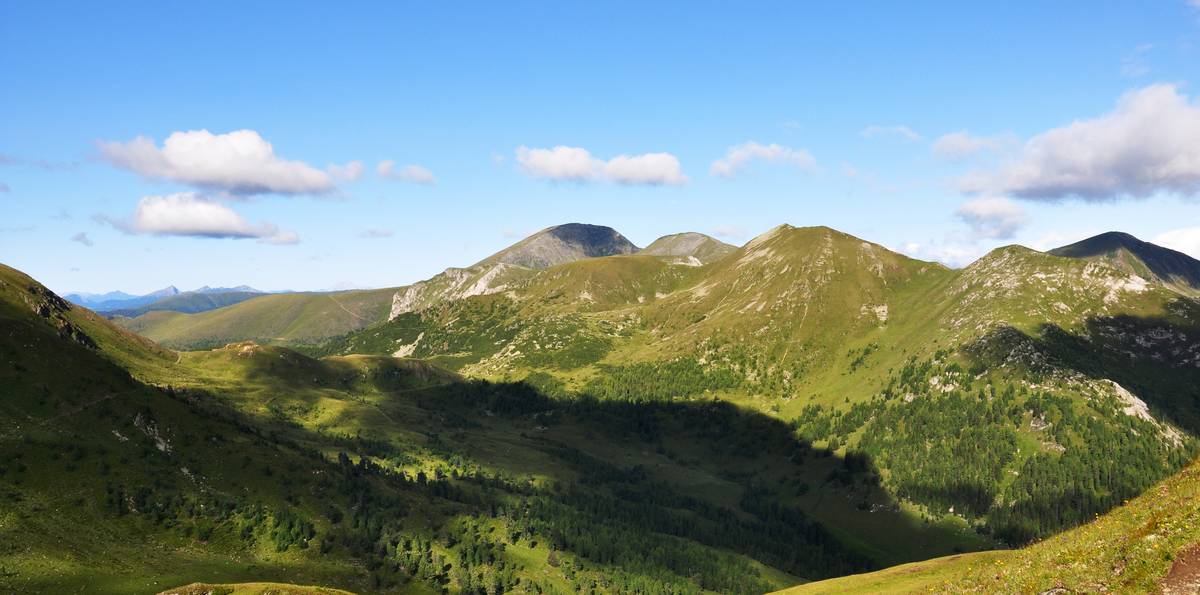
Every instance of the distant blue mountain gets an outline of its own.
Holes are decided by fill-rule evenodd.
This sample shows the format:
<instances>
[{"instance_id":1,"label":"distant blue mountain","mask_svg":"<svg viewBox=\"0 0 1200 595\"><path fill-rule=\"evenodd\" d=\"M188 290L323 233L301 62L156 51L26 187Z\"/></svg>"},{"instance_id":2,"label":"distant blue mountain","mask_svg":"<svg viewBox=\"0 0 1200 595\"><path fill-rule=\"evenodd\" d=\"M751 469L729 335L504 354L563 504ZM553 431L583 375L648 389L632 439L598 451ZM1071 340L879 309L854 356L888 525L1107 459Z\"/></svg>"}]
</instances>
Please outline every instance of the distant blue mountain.
<instances>
[{"instance_id":1,"label":"distant blue mountain","mask_svg":"<svg viewBox=\"0 0 1200 595\"><path fill-rule=\"evenodd\" d=\"M64 297L69 301L97 312L104 312L121 309L136 308L172 296L182 293L174 286L167 287L144 295L134 295L119 291L115 291L101 294L77 293L68 294Z\"/></svg>"},{"instance_id":2,"label":"distant blue mountain","mask_svg":"<svg viewBox=\"0 0 1200 595\"><path fill-rule=\"evenodd\" d=\"M188 292L182 292L173 286L142 295L138 295L117 291L98 294L88 293L72 293L65 296L68 301L100 313L125 313L137 310L161 310L198 311L194 308L210 309L266 293L245 285L240 285L235 287L214 287L204 286ZM171 299L184 298L195 295L221 295L226 297L206 300ZM146 308L160 301L167 301L160 307Z\"/></svg>"}]
</instances>

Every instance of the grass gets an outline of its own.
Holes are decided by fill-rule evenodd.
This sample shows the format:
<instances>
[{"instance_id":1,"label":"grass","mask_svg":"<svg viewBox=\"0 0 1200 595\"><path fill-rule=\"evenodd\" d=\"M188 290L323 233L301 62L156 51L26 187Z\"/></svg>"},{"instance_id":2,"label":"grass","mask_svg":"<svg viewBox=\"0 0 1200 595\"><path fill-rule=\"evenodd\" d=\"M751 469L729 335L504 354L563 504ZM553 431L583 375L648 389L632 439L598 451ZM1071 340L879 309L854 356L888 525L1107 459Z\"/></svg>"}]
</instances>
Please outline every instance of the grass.
<instances>
[{"instance_id":1,"label":"grass","mask_svg":"<svg viewBox=\"0 0 1200 595\"><path fill-rule=\"evenodd\" d=\"M782 591L790 595L829 593L913 593L918 592L1037 593L1060 589L1070 592L1150 593L1159 591L1166 576L1183 551L1200 543L1200 460L1165 480L1138 497L1087 524L1022 549L957 555L893 567L880 571L806 584Z\"/></svg>"},{"instance_id":2,"label":"grass","mask_svg":"<svg viewBox=\"0 0 1200 595\"><path fill-rule=\"evenodd\" d=\"M354 595L347 591L323 587L290 585L291 584L254 582L250 583L218 584L194 583L181 587L164 590L160 595Z\"/></svg>"},{"instance_id":3,"label":"grass","mask_svg":"<svg viewBox=\"0 0 1200 595\"><path fill-rule=\"evenodd\" d=\"M842 595L888 593L915 593L935 591L949 579L959 575L966 569L992 561L1009 558L1009 551L989 551L975 553L951 555L924 561L900 565L876 572L833 579L800 585L778 592L787 595Z\"/></svg>"},{"instance_id":4,"label":"grass","mask_svg":"<svg viewBox=\"0 0 1200 595\"><path fill-rule=\"evenodd\" d=\"M751 488L822 523L840 545L880 566L995 546L954 516L929 517L860 477L843 486L832 480L841 457L792 456L799 438L780 424L811 402L842 410L877 394L904 363L944 349L951 353L1004 324L1028 333L1029 341L1085 361L1089 352L1066 340L1052 342L1038 331L1047 322L1080 336L1104 334L1086 325L1098 315L1126 314L1187 331L1192 324L1165 290L1111 293L1110 279L1083 270L1092 264L1015 248L1000 249L963 272L915 261L826 228L783 228L706 267L683 267L645 256L590 259L546 270L506 295L475 296L367 327L386 316L393 290L266 296L201 314L151 313L126 323L174 345L220 345L249 337L265 343L300 344L334 357L314 359L283 347L245 343L208 351L174 352L117 329L82 309L33 316L26 290L36 283L10 269L0 270L0 318L11 332L0 340L0 382L12 389L0 402L0 454L21 454L23 470L0 475L0 486L13 495L0 520L0 543L22 543L25 549L0 550L0 585L27 591L78 591L93 574L102 592L140 592L193 581L293 580L365 589L370 575L355 557L269 548L264 533L246 543L219 531L208 541L194 537L199 525L161 525L108 518L101 505L106 484L149 485L169 495L248 494L264 506L317 519L318 535L331 531L311 479L342 452L400 474L493 474L529 483L538 494L590 478L571 451L617 470L641 469L649 480L750 519L742 503ZM519 378L534 372L578 390L614 367L682 360L739 379L717 393L632 409L619 402L591 406L564 399L518 415L492 411L486 402L461 401L462 378L419 361L343 353L391 354L401 344L412 353L480 378ZM903 580L982 591L1023 591L1045 582L1031 571L1010 577L999 569L1008 553L952 559L908 568ZM1036 559L1089 589L1101 579L1076 559L1090 548L1124 552L1120 588L1146 589L1176 552L1085 540ZM455 523L483 516L466 505L422 495L402 494L404 529L431 538ZM1161 368L1127 369L1120 366L1088 374L1127 373L1154 408L1186 392L1187 377L1171 371L1174 384L1161 382ZM546 550L517 542L510 552L525 577L571 586L567 571L548 564ZM803 579L742 553L703 548L777 588ZM564 552L577 577L596 578L622 571ZM132 422L148 413L174 446L171 455L157 454L148 430ZM1043 447L1035 434L1020 431L1018 463ZM746 406L736 416L708 403L714 395ZM1040 371L1009 369L1013 381L1043 382ZM73 443L87 449L79 463L63 459ZM325 352L310 344L341 335ZM1116 352L1137 342L1114 335ZM1039 555L1041 544L1018 555Z\"/></svg>"},{"instance_id":5,"label":"grass","mask_svg":"<svg viewBox=\"0 0 1200 595\"><path fill-rule=\"evenodd\" d=\"M785 453L795 442L785 427L759 415L718 408L706 416L724 425L709 427L696 414L704 404L679 403L650 421L662 434L651 440L631 431L644 414L617 404L590 411L567 402L544 401L550 417L494 413L457 395L460 378L423 362L367 355L312 359L285 348L244 343L205 352L171 352L138 338L83 310L66 308L38 316L25 297L36 283L12 270L0 270L0 318L8 331L0 340L0 381L9 389L0 403L0 557L0 590L27 592L97 592L150 593L199 580L220 584L254 580L281 580L373 591L361 561L339 549L322 556L313 548L276 551L268 538L270 525L258 526L249 540L235 536L242 517L226 517L201 539L208 517L175 512L156 522L145 510L115 515L110 489L148 487L151 500L196 511L215 505L209 497L239 496L270 511L291 512L316 521L319 537L332 529L323 518L328 504L350 507L335 494L318 493L313 481L340 452L410 476L476 472L524 480L544 494L596 473L569 451L616 470L643 468L648 480L709 504L739 511L748 473L781 488L770 493L782 503L809 509L813 518L835 528L848 547L880 563L945 552L959 536L887 512L865 515L850 505L850 496L886 499L864 483L848 491L829 485L797 497L788 486L801 482L818 485L840 461L835 457L791 460ZM548 564L545 536L536 547L523 540L510 545L509 560L522 565L521 575L570 589L568 575L598 582L627 571L560 550L561 568ZM405 530L434 537L457 519L487 517L460 503L402 492ZM744 553L691 543L775 588L803 580ZM61 337L57 328L81 330L79 341ZM883 532L895 537L869 547L871 535ZM390 587L397 593L420 583ZM159 435L170 450L155 445Z\"/></svg>"},{"instance_id":6,"label":"grass","mask_svg":"<svg viewBox=\"0 0 1200 595\"><path fill-rule=\"evenodd\" d=\"M265 295L213 310L193 314L160 311L152 312L130 319L117 319L123 326L167 346L183 348L213 347L244 340L284 344L313 343L345 334L386 318L396 289L385 289L322 293L301 293Z\"/></svg>"}]
</instances>

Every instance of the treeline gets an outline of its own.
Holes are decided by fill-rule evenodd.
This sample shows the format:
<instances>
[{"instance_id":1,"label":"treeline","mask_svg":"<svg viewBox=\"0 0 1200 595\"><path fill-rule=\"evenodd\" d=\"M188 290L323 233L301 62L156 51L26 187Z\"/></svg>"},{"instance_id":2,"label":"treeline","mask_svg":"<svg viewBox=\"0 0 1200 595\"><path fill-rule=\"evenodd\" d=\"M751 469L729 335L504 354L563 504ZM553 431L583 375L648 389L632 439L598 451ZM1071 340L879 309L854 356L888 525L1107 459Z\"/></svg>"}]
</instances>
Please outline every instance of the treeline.
<instances>
[{"instance_id":1,"label":"treeline","mask_svg":"<svg viewBox=\"0 0 1200 595\"><path fill-rule=\"evenodd\" d=\"M1080 524L1136 495L1191 460L1198 448L1195 439L1180 437L1178 444L1156 424L1124 412L1115 398L1055 385L1046 378L1043 388L1031 389L1027 384L993 375L981 375L978 369L966 372L944 351L925 361L910 360L892 376L888 386L871 400L838 411L810 404L792 423L801 436L860 453L886 472L885 486L897 496L927 506L933 513L955 513L979 524L983 531L1011 544L1022 544Z\"/></svg>"},{"instance_id":2,"label":"treeline","mask_svg":"<svg viewBox=\"0 0 1200 595\"><path fill-rule=\"evenodd\" d=\"M436 590L475 593L584 591L660 593L758 593L772 588L751 559L799 576L819 578L869 569L872 562L849 550L821 526L771 492L747 484L738 506L721 506L653 479L644 467L613 465L575 448L534 437L525 437L571 472L557 480L538 486L527 479L484 471L454 455L451 444L431 433L431 449L451 465L449 473L403 472L397 468L414 462L404 447L374 438L311 433L299 443L303 429L280 421L279 434L268 424L238 426L256 447L247 450L237 475L260 475L249 493L197 490L177 472L142 481L126 472L107 481L103 510L116 517L136 517L184 537L206 542L220 534L237 538L249 551L260 547L362 561L370 591L388 591L418 581ZM532 417L542 424L577 423L601 434L663 452L662 439L686 435L718 456L775 456L787 461L800 460L809 452L784 423L717 401L632 403L589 398L550 399L527 384L468 383L435 387L410 395L416 405L440 413L439 426L454 427L491 414L515 419ZM177 448L232 449L231 434L220 431L221 417L174 435ZM135 448L151 469L178 465L141 435ZM278 449L282 460L265 465L262 449ZM90 464L87 455L68 448L66 458ZM342 449L329 461L313 445ZM154 422L153 411L142 409L142 418ZM237 414L224 421L247 422Z\"/></svg>"},{"instance_id":3,"label":"treeline","mask_svg":"<svg viewBox=\"0 0 1200 595\"><path fill-rule=\"evenodd\" d=\"M596 398L620 400L635 402L665 401L724 390L734 389L742 385L744 379L729 368L706 368L693 359L682 359L666 362L638 363L620 366L602 365L599 373L586 384L583 392Z\"/></svg>"}]
</instances>

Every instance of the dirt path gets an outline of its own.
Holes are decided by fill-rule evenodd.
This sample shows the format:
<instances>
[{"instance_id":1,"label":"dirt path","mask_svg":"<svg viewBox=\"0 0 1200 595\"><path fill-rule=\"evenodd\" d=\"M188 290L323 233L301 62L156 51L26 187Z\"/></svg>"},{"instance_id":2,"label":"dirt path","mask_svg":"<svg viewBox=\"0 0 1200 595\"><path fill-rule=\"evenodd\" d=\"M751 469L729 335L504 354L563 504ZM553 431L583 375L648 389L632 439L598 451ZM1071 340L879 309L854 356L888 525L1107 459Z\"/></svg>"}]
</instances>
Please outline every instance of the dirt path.
<instances>
[{"instance_id":1,"label":"dirt path","mask_svg":"<svg viewBox=\"0 0 1200 595\"><path fill-rule=\"evenodd\" d=\"M1196 543L1183 549L1176 555L1175 560L1169 572L1160 584L1161 592L1165 595L1193 595L1200 592L1200 543Z\"/></svg>"},{"instance_id":2,"label":"dirt path","mask_svg":"<svg viewBox=\"0 0 1200 595\"><path fill-rule=\"evenodd\" d=\"M349 314L361 321L366 321L363 317L347 308L337 300L331 295L327 297L336 304L340 308Z\"/></svg>"}]
</instances>

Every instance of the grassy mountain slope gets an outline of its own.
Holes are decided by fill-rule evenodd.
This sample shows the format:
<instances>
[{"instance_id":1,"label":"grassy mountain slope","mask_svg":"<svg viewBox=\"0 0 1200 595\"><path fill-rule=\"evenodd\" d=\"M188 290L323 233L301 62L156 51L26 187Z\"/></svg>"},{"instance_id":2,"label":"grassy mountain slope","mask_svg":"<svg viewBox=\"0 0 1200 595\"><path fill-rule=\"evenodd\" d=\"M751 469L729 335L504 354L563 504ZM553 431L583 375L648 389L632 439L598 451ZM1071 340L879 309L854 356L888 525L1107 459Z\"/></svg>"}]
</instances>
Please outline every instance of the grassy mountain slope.
<instances>
[{"instance_id":1,"label":"grassy mountain slope","mask_svg":"<svg viewBox=\"0 0 1200 595\"><path fill-rule=\"evenodd\" d=\"M305 293L275 294L256 297L230 306L195 314L160 311L149 312L135 318L116 320L124 327L168 346L183 348L204 348L242 340L252 340L284 344L310 343L347 333L386 318L395 289L378 289L325 293Z\"/></svg>"},{"instance_id":2,"label":"grassy mountain slope","mask_svg":"<svg viewBox=\"0 0 1200 595\"><path fill-rule=\"evenodd\" d=\"M1200 586L1200 463L1194 463L1143 494L1087 524L1020 550L955 556L896 567L873 573L811 583L783 591L788 594L855 593L977 592L982 593L1015 592L1030 593L1060 592L1189 593Z\"/></svg>"},{"instance_id":3,"label":"grassy mountain slope","mask_svg":"<svg viewBox=\"0 0 1200 595\"><path fill-rule=\"evenodd\" d=\"M277 583L257 583L215 584L194 583L185 586L162 591L159 595L321 595L352 595L346 591L322 587L300 586Z\"/></svg>"},{"instance_id":4,"label":"grassy mountain slope","mask_svg":"<svg viewBox=\"0 0 1200 595\"><path fill-rule=\"evenodd\" d=\"M1180 252L1142 241L1131 235L1119 232L1107 232L1070 245L1051 250L1051 254L1068 257L1103 261L1123 271L1156 281L1190 296L1200 295L1200 261Z\"/></svg>"},{"instance_id":5,"label":"grassy mountain slope","mask_svg":"<svg viewBox=\"0 0 1200 595\"><path fill-rule=\"evenodd\" d=\"M173 584L281 580L374 592L476 591L483 589L759 592L813 579L989 545L957 523L926 524L900 508L880 488L875 470L805 444L778 420L718 402L640 404L547 397L528 385L469 382L422 362L363 356L312 359L287 349L244 342L202 352L169 352L66 303L17 271L0 268L0 381L6 388L0 410L0 591L154 593Z\"/></svg>"},{"instance_id":6,"label":"grassy mountain slope","mask_svg":"<svg viewBox=\"0 0 1200 595\"><path fill-rule=\"evenodd\" d=\"M571 223L544 229L467 268L449 268L432 278L403 288L396 292L388 317L389 321L405 313L422 310L443 303L479 295L488 295L506 291L523 281L536 275L538 270L584 259L637 252L638 248L610 227Z\"/></svg>"},{"instance_id":7,"label":"grassy mountain slope","mask_svg":"<svg viewBox=\"0 0 1200 595\"><path fill-rule=\"evenodd\" d=\"M707 264L721 259L737 250L737 248L706 235L694 232L687 232L660 237L637 253L637 254L668 257L695 258L698 263Z\"/></svg>"},{"instance_id":8,"label":"grassy mountain slope","mask_svg":"<svg viewBox=\"0 0 1200 595\"><path fill-rule=\"evenodd\" d=\"M408 312L420 310L442 303L478 295L488 295L505 291L515 284L536 274L534 269L506 263L497 263L466 268L449 268L432 278L396 290L388 316L389 320Z\"/></svg>"},{"instance_id":9,"label":"grassy mountain slope","mask_svg":"<svg viewBox=\"0 0 1200 595\"><path fill-rule=\"evenodd\" d=\"M152 311L172 311L186 313L198 313L216 309L258 297L264 296L262 292L252 291L232 291L228 292L187 292L159 299L151 303L136 308L115 310L105 312L106 316L133 318Z\"/></svg>"},{"instance_id":10,"label":"grassy mountain slope","mask_svg":"<svg viewBox=\"0 0 1200 595\"><path fill-rule=\"evenodd\" d=\"M1178 292L1105 263L1050 255L1015 246L998 249L960 272L911 259L831 229L783 226L759 237L723 260L704 267L680 267L627 257L593 259L548 269L502 294L473 297L414 312L329 343L321 353L386 353L431 359L468 375L501 380L528 378L552 392L634 402L678 402L719 396L789 421L803 438L879 465L883 487L925 518L962 521L984 534L1018 545L1077 524L1132 497L1194 456L1200 431L1200 304Z\"/></svg>"}]
</instances>

